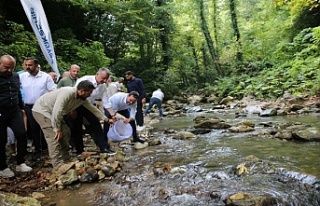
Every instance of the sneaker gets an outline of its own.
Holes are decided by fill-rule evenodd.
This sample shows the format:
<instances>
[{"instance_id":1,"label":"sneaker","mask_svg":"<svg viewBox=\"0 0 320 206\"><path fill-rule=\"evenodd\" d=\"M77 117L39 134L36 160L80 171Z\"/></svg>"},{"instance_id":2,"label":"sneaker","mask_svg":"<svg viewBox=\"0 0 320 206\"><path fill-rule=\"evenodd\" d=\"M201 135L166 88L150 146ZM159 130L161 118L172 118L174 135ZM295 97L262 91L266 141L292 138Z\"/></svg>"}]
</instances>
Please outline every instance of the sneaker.
<instances>
[{"instance_id":1,"label":"sneaker","mask_svg":"<svg viewBox=\"0 0 320 206\"><path fill-rule=\"evenodd\" d=\"M30 139L28 139L27 142L27 147L31 148L33 144L33 141Z\"/></svg>"},{"instance_id":2,"label":"sneaker","mask_svg":"<svg viewBox=\"0 0 320 206\"><path fill-rule=\"evenodd\" d=\"M143 131L145 127L143 126L137 126L137 130L138 132Z\"/></svg>"},{"instance_id":3,"label":"sneaker","mask_svg":"<svg viewBox=\"0 0 320 206\"><path fill-rule=\"evenodd\" d=\"M102 150L101 153L105 153L109 155L114 155L117 153L113 151L112 150L107 148L107 149Z\"/></svg>"},{"instance_id":4,"label":"sneaker","mask_svg":"<svg viewBox=\"0 0 320 206\"><path fill-rule=\"evenodd\" d=\"M15 176L15 175L11 169L9 168L7 168L3 170L0 170L0 176L4 178L10 178Z\"/></svg>"},{"instance_id":5,"label":"sneaker","mask_svg":"<svg viewBox=\"0 0 320 206\"><path fill-rule=\"evenodd\" d=\"M32 168L28 166L24 163L21 164L16 166L16 171L19 172L28 172L32 171Z\"/></svg>"}]
</instances>

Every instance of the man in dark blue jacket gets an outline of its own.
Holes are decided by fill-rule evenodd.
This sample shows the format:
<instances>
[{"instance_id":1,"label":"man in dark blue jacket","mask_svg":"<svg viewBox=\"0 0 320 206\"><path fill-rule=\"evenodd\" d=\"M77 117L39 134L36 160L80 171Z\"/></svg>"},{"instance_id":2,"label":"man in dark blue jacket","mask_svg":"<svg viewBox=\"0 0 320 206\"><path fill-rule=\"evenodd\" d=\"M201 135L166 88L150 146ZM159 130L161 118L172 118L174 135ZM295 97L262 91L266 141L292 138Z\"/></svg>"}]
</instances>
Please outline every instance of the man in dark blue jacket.
<instances>
[{"instance_id":1,"label":"man in dark blue jacket","mask_svg":"<svg viewBox=\"0 0 320 206\"><path fill-rule=\"evenodd\" d=\"M144 103L146 103L146 97L145 88L143 83L141 79L134 76L134 74L132 71L128 71L124 73L127 80L128 80L126 86L129 93L133 91L137 91L139 94L139 98L137 101L136 118L136 122L138 126L142 127L144 123L143 113L142 108Z\"/></svg>"}]
</instances>

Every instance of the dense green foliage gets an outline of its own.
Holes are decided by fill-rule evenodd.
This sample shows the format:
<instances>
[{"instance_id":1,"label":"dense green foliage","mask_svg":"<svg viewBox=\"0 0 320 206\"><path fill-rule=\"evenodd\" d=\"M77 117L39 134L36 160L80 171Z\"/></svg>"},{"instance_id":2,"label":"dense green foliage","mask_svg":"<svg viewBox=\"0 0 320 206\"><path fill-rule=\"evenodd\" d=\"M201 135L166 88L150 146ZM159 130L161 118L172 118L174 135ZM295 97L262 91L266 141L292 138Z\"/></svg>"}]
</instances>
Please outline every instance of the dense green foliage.
<instances>
[{"instance_id":1,"label":"dense green foliage","mask_svg":"<svg viewBox=\"0 0 320 206\"><path fill-rule=\"evenodd\" d=\"M294 94L317 94L320 90L320 5L318 1L247 0L243 1L235 0L131 0L42 0L51 30L59 68L61 73L75 63L81 66L81 74L94 74L99 67L109 67L116 78L122 76L126 70L133 70L138 77L142 78L149 94L157 87L162 87L168 98L182 91L194 92L201 89L209 93L214 92L221 97L229 95L240 98L251 93L260 98L276 98L287 92ZM19 71L21 61L28 56L37 56L43 69L49 72L50 68L43 56L25 15L19 0L5 0L0 2L0 55L8 53L17 58Z\"/></svg>"}]
</instances>

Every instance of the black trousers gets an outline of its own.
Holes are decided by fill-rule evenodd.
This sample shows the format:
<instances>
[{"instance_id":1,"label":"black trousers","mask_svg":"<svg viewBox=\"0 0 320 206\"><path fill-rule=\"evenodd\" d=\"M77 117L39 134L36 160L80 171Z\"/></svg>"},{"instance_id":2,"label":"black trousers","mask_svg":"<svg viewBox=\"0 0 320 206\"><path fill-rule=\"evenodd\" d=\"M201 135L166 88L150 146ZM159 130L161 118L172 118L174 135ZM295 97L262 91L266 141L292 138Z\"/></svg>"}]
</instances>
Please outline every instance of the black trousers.
<instances>
[{"instance_id":1,"label":"black trousers","mask_svg":"<svg viewBox=\"0 0 320 206\"><path fill-rule=\"evenodd\" d=\"M33 105L30 105L26 104L25 106L25 110L27 118L27 121L30 127L30 129L32 130L27 133L32 135L33 145L35 148L35 152L38 153L47 148L47 145L42 131L39 124L37 123L32 114L32 109Z\"/></svg>"},{"instance_id":2,"label":"black trousers","mask_svg":"<svg viewBox=\"0 0 320 206\"><path fill-rule=\"evenodd\" d=\"M73 138L74 144L76 149L79 154L83 152L84 150L84 145L82 136L82 132L83 118L87 119L90 124L85 127L93 138L95 143L100 149L102 151L108 148L109 148L109 146L105 137L100 121L97 117L84 107L82 106L81 106L76 109L77 113L77 118L73 121L73 125L71 128L72 140Z\"/></svg>"},{"instance_id":3,"label":"black trousers","mask_svg":"<svg viewBox=\"0 0 320 206\"><path fill-rule=\"evenodd\" d=\"M27 141L25 128L21 110L18 108L16 108L9 111L4 111L0 110L0 170L2 170L8 167L6 161L6 154L7 132L7 127L11 128L14 134L17 141L17 165L19 165L25 162L24 158L27 152Z\"/></svg>"},{"instance_id":4,"label":"black trousers","mask_svg":"<svg viewBox=\"0 0 320 206\"><path fill-rule=\"evenodd\" d=\"M132 132L133 140L134 140L138 139L137 134L136 125L135 121L131 121L130 124L132 128ZM127 118L131 117L130 116L130 113L128 109L126 110L117 111L117 113L121 114L122 115ZM110 124L109 124L105 122L104 125L104 130L106 138L107 138L107 134L109 130ZM105 108L105 114L108 118L112 118L109 112Z\"/></svg>"},{"instance_id":5,"label":"black trousers","mask_svg":"<svg viewBox=\"0 0 320 206\"><path fill-rule=\"evenodd\" d=\"M136 122L138 126L143 126L144 122L144 118L142 108L143 107L142 100L144 98L140 97L139 98L137 101L136 115L135 116Z\"/></svg>"}]
</instances>

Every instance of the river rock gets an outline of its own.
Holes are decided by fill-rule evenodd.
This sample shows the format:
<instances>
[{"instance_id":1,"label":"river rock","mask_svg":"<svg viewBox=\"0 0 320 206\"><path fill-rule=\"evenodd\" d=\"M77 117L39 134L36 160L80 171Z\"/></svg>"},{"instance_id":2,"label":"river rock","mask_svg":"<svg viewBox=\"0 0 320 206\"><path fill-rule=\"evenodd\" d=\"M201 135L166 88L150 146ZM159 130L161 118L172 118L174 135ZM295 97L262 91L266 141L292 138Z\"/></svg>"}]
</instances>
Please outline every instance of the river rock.
<instances>
[{"instance_id":1,"label":"river rock","mask_svg":"<svg viewBox=\"0 0 320 206\"><path fill-rule=\"evenodd\" d=\"M196 135L190 132L181 131L177 133L175 133L173 138L175 139L179 139L183 140L186 139L195 138L196 136Z\"/></svg>"},{"instance_id":2,"label":"river rock","mask_svg":"<svg viewBox=\"0 0 320 206\"><path fill-rule=\"evenodd\" d=\"M13 193L8 193L0 192L0 205L7 206L11 205L24 206L41 206L41 204L39 201L32 197L23 197Z\"/></svg>"},{"instance_id":3,"label":"river rock","mask_svg":"<svg viewBox=\"0 0 320 206\"><path fill-rule=\"evenodd\" d=\"M71 169L67 171L67 173L59 177L59 179L63 185L69 185L77 181L78 181L78 175L76 170L75 169Z\"/></svg>"},{"instance_id":4,"label":"river rock","mask_svg":"<svg viewBox=\"0 0 320 206\"><path fill-rule=\"evenodd\" d=\"M282 131L278 131L274 136L275 138L287 140L292 140L292 132L288 130L284 130Z\"/></svg>"},{"instance_id":5,"label":"river rock","mask_svg":"<svg viewBox=\"0 0 320 206\"><path fill-rule=\"evenodd\" d=\"M189 132L191 132L196 135L202 134L206 134L211 132L211 129L203 128L198 128L194 129L190 129Z\"/></svg>"},{"instance_id":6,"label":"river rock","mask_svg":"<svg viewBox=\"0 0 320 206\"><path fill-rule=\"evenodd\" d=\"M216 120L217 122L222 121L218 118L213 116L210 117L202 115L199 115L197 116L192 120L197 124L207 120Z\"/></svg>"},{"instance_id":7,"label":"river rock","mask_svg":"<svg viewBox=\"0 0 320 206\"><path fill-rule=\"evenodd\" d=\"M255 206L262 205L277 205L277 201L278 202L275 198L270 195L256 195L248 193L237 193L235 194L230 196L224 200L225 204L228 206L240 206L257 205Z\"/></svg>"},{"instance_id":8,"label":"river rock","mask_svg":"<svg viewBox=\"0 0 320 206\"><path fill-rule=\"evenodd\" d=\"M228 96L224 98L220 101L219 105L220 104L229 105L233 100L234 98L230 96Z\"/></svg>"},{"instance_id":9,"label":"river rock","mask_svg":"<svg viewBox=\"0 0 320 206\"><path fill-rule=\"evenodd\" d=\"M254 131L254 128L246 125L237 125L239 126L235 126L228 129L228 131L232 132L233 133L249 132Z\"/></svg>"},{"instance_id":10,"label":"river rock","mask_svg":"<svg viewBox=\"0 0 320 206\"><path fill-rule=\"evenodd\" d=\"M98 173L94 168L90 167L85 171L86 172L82 174L80 178L80 182L93 182L99 179L99 177Z\"/></svg>"},{"instance_id":11,"label":"river rock","mask_svg":"<svg viewBox=\"0 0 320 206\"><path fill-rule=\"evenodd\" d=\"M218 104L219 102L219 98L217 96L213 95L211 95L211 96L207 98L207 102L210 103Z\"/></svg>"},{"instance_id":12,"label":"river rock","mask_svg":"<svg viewBox=\"0 0 320 206\"><path fill-rule=\"evenodd\" d=\"M245 112L251 114L260 114L262 111L262 109L260 105L250 105L246 106L243 110Z\"/></svg>"},{"instance_id":13,"label":"river rock","mask_svg":"<svg viewBox=\"0 0 320 206\"><path fill-rule=\"evenodd\" d=\"M320 133L319 129L315 127L311 127L303 130L297 131L292 134L293 138L294 139L300 141L320 141Z\"/></svg>"},{"instance_id":14,"label":"river rock","mask_svg":"<svg viewBox=\"0 0 320 206\"><path fill-rule=\"evenodd\" d=\"M137 142L134 144L134 148L138 150L141 149L147 148L149 146L148 142L140 143L141 142Z\"/></svg>"},{"instance_id":15,"label":"river rock","mask_svg":"<svg viewBox=\"0 0 320 206\"><path fill-rule=\"evenodd\" d=\"M202 99L202 97L198 95L193 95L189 97L188 100L189 104L192 105L198 105Z\"/></svg>"},{"instance_id":16,"label":"river rock","mask_svg":"<svg viewBox=\"0 0 320 206\"><path fill-rule=\"evenodd\" d=\"M276 116L277 114L277 110L275 109L267 109L262 111L261 111L259 115L259 116L264 117Z\"/></svg>"},{"instance_id":17,"label":"river rock","mask_svg":"<svg viewBox=\"0 0 320 206\"><path fill-rule=\"evenodd\" d=\"M293 111L297 111L303 109L304 106L302 105L296 104L292 104L290 108L292 112Z\"/></svg>"},{"instance_id":18,"label":"river rock","mask_svg":"<svg viewBox=\"0 0 320 206\"><path fill-rule=\"evenodd\" d=\"M179 103L175 100L169 100L166 102L169 106L173 106L178 104Z\"/></svg>"},{"instance_id":19,"label":"river rock","mask_svg":"<svg viewBox=\"0 0 320 206\"><path fill-rule=\"evenodd\" d=\"M109 165L103 165L101 168L101 170L105 175L107 177L113 176L116 172L116 170L112 167Z\"/></svg>"},{"instance_id":20,"label":"river rock","mask_svg":"<svg viewBox=\"0 0 320 206\"><path fill-rule=\"evenodd\" d=\"M195 125L194 128L201 128L218 129L224 129L229 128L232 126L228 124L221 120L218 120L214 119L212 120L208 120L201 122L200 123Z\"/></svg>"},{"instance_id":21,"label":"river rock","mask_svg":"<svg viewBox=\"0 0 320 206\"><path fill-rule=\"evenodd\" d=\"M161 140L158 138L153 138L148 141L149 145L149 146L153 146L160 145L161 144Z\"/></svg>"},{"instance_id":22,"label":"river rock","mask_svg":"<svg viewBox=\"0 0 320 206\"><path fill-rule=\"evenodd\" d=\"M249 172L248 168L244 165L246 164L239 164L238 166L237 164L236 170L236 174L239 176L243 174L248 174Z\"/></svg>"},{"instance_id":23,"label":"river rock","mask_svg":"<svg viewBox=\"0 0 320 206\"><path fill-rule=\"evenodd\" d=\"M38 200L45 198L45 195L39 192L33 192L31 195L32 197Z\"/></svg>"}]
</instances>

